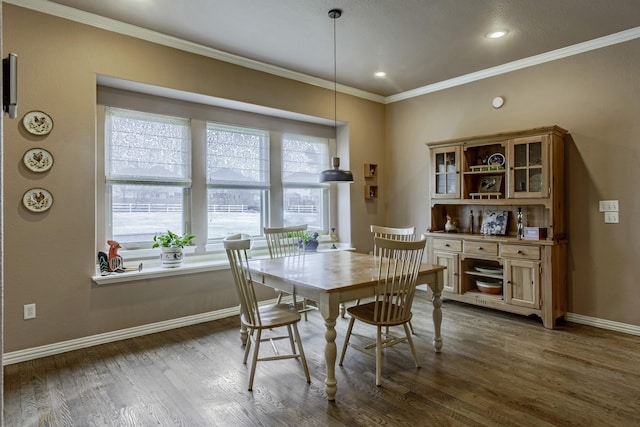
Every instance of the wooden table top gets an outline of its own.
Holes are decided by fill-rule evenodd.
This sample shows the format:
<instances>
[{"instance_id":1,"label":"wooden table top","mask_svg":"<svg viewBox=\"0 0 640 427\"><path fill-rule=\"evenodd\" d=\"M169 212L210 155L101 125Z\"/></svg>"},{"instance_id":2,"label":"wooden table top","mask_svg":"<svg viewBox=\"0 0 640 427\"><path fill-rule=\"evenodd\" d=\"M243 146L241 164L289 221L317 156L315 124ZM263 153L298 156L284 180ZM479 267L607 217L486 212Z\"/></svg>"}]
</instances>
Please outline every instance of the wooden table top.
<instances>
[{"instance_id":1,"label":"wooden table top","mask_svg":"<svg viewBox=\"0 0 640 427\"><path fill-rule=\"evenodd\" d=\"M253 259L249 261L250 269L254 272L281 279L293 284L316 288L328 293L333 292L368 286L377 283L377 271L374 260L375 256L348 251L338 251L334 252L310 253L300 256L271 259ZM427 264L421 264L420 273L436 272L445 269L445 266Z\"/></svg>"}]
</instances>

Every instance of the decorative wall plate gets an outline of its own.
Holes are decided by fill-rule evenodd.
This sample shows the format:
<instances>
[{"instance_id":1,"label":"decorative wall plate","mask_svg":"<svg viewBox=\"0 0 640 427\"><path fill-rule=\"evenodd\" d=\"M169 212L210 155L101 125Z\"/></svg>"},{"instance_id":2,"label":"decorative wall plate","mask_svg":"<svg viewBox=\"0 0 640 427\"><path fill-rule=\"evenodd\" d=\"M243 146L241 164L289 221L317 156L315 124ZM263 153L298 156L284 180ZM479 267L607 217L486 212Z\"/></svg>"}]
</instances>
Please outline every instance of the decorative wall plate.
<instances>
[{"instance_id":1,"label":"decorative wall plate","mask_svg":"<svg viewBox=\"0 0 640 427\"><path fill-rule=\"evenodd\" d=\"M499 165L501 166L505 164L505 158L503 154L499 153L493 153L488 159L487 164L490 165Z\"/></svg>"},{"instance_id":2,"label":"decorative wall plate","mask_svg":"<svg viewBox=\"0 0 640 427\"><path fill-rule=\"evenodd\" d=\"M25 192L23 196L23 203L25 207L29 210L33 212L43 212L47 210L52 206L53 202L53 198L50 192L42 188L33 188Z\"/></svg>"},{"instance_id":3,"label":"decorative wall plate","mask_svg":"<svg viewBox=\"0 0 640 427\"><path fill-rule=\"evenodd\" d=\"M23 162L28 169L34 172L44 172L48 170L52 167L54 160L52 155L46 149L38 148L34 148L29 150L24 154L23 158Z\"/></svg>"},{"instance_id":4,"label":"decorative wall plate","mask_svg":"<svg viewBox=\"0 0 640 427\"><path fill-rule=\"evenodd\" d=\"M32 134L37 135L45 135L51 132L53 128L53 121L51 117L47 114L41 111L30 111L25 114L22 121L24 126L26 130Z\"/></svg>"}]
</instances>

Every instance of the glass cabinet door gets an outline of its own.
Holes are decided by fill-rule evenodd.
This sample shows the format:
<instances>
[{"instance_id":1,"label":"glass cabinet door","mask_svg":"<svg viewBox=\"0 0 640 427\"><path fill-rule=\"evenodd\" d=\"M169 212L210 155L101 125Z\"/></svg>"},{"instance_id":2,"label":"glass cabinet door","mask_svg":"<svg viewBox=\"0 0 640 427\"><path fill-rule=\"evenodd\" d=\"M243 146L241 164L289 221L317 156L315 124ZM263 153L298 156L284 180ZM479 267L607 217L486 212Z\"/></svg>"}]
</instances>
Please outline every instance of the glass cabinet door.
<instances>
[{"instance_id":1,"label":"glass cabinet door","mask_svg":"<svg viewBox=\"0 0 640 427\"><path fill-rule=\"evenodd\" d=\"M433 159L432 164L436 168L433 172L432 185L432 189L431 194L433 198L460 198L460 176L459 172L460 164L460 147L443 147L433 149L432 152Z\"/></svg>"},{"instance_id":2,"label":"glass cabinet door","mask_svg":"<svg viewBox=\"0 0 640 427\"><path fill-rule=\"evenodd\" d=\"M509 172L510 178L509 193L509 197L516 198L545 198L549 196L548 187L548 149L549 141L547 136L514 139L509 142Z\"/></svg>"}]
</instances>

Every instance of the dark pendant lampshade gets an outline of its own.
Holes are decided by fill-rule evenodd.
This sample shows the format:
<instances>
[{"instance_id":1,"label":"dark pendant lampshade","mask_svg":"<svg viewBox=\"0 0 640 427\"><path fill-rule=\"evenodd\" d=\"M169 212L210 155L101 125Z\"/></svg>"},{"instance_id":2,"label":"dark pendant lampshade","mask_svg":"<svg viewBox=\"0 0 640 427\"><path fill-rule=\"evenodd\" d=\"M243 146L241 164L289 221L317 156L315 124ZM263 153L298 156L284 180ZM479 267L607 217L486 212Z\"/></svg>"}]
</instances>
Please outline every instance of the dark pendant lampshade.
<instances>
[{"instance_id":1,"label":"dark pendant lampshade","mask_svg":"<svg viewBox=\"0 0 640 427\"><path fill-rule=\"evenodd\" d=\"M351 171L347 170L339 170L340 161L339 157L332 157L332 161L333 169L323 170L320 175L320 182L346 182L353 183L353 175Z\"/></svg>"}]
</instances>

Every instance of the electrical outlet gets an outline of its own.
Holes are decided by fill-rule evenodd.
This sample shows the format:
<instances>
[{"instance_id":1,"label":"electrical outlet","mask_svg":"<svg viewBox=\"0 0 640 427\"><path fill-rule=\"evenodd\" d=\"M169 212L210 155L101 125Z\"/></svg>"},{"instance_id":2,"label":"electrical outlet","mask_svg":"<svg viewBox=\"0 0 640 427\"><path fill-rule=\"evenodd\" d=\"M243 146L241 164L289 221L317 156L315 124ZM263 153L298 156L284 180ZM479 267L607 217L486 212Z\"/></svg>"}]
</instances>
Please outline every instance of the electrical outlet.
<instances>
[{"instance_id":1,"label":"electrical outlet","mask_svg":"<svg viewBox=\"0 0 640 427\"><path fill-rule=\"evenodd\" d=\"M599 211L602 212L615 212L619 211L618 200L601 200L603 201L599 201Z\"/></svg>"},{"instance_id":2,"label":"electrical outlet","mask_svg":"<svg viewBox=\"0 0 640 427\"><path fill-rule=\"evenodd\" d=\"M24 307L24 320L36 318L36 306L35 302L30 304L25 304Z\"/></svg>"},{"instance_id":3,"label":"electrical outlet","mask_svg":"<svg viewBox=\"0 0 640 427\"><path fill-rule=\"evenodd\" d=\"M605 223L619 223L619 217L618 212L605 212L604 215Z\"/></svg>"}]
</instances>

